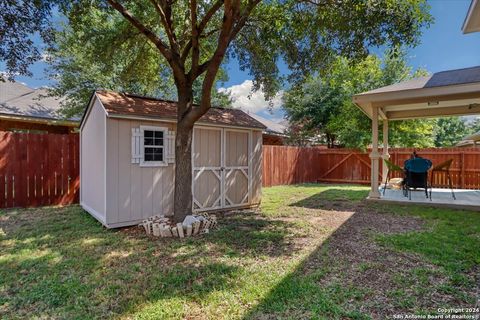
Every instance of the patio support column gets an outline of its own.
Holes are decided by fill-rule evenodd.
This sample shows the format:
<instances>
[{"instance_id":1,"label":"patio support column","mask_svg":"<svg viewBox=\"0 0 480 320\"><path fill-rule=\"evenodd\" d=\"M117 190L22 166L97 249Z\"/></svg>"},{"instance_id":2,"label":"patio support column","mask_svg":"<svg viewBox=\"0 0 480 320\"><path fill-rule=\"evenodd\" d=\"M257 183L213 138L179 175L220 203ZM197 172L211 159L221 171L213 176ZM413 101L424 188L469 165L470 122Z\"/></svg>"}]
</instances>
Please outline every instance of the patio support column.
<instances>
[{"instance_id":1,"label":"patio support column","mask_svg":"<svg viewBox=\"0 0 480 320\"><path fill-rule=\"evenodd\" d=\"M383 148L382 159L384 160L388 160L390 159L389 150L389 145L388 138L389 140L388 133L388 119L385 119L382 121L383 125ZM384 162L382 160L382 181L384 181L385 180L387 175L388 169Z\"/></svg>"},{"instance_id":2,"label":"patio support column","mask_svg":"<svg viewBox=\"0 0 480 320\"><path fill-rule=\"evenodd\" d=\"M378 109L379 108L375 107L371 109L373 113L372 116L372 149L370 154L371 162L371 189L369 194L369 198L374 199L380 199L380 194L378 189L379 185L379 164L380 154L378 150Z\"/></svg>"}]
</instances>

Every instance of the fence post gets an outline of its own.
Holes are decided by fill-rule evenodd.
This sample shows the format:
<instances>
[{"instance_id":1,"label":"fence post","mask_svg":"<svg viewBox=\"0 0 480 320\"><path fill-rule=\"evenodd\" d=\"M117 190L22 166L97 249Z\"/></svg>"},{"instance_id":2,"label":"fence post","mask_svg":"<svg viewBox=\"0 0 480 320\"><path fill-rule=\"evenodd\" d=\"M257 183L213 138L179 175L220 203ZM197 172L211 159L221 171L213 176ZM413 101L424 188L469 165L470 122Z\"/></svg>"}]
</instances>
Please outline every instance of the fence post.
<instances>
[{"instance_id":1,"label":"fence post","mask_svg":"<svg viewBox=\"0 0 480 320\"><path fill-rule=\"evenodd\" d=\"M460 180L460 185L461 189L464 189L465 185L465 176L464 178L465 172L465 155L463 151L459 154L461 155L460 160L461 167Z\"/></svg>"}]
</instances>

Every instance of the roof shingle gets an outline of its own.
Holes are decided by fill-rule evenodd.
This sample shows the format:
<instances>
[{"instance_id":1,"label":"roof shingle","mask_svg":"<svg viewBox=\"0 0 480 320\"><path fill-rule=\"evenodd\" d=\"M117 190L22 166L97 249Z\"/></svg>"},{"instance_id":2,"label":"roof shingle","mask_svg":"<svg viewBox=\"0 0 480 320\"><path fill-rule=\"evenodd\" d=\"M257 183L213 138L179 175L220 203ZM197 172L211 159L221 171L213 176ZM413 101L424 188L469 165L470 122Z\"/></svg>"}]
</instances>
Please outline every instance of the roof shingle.
<instances>
[{"instance_id":1,"label":"roof shingle","mask_svg":"<svg viewBox=\"0 0 480 320\"><path fill-rule=\"evenodd\" d=\"M78 118L63 119L63 117L60 113L62 99L49 96L47 89L43 88L33 89L19 82L0 81L0 114L3 114L11 116L19 116L39 119L52 120L63 120L78 121Z\"/></svg>"},{"instance_id":2,"label":"roof shingle","mask_svg":"<svg viewBox=\"0 0 480 320\"><path fill-rule=\"evenodd\" d=\"M438 72L429 76L421 77L397 83L365 92L358 95L364 95L381 93L428 88L443 87L441 86L459 85L480 82L480 66L476 66L474 67Z\"/></svg>"},{"instance_id":3,"label":"roof shingle","mask_svg":"<svg viewBox=\"0 0 480 320\"><path fill-rule=\"evenodd\" d=\"M100 100L106 111L109 116L116 115L135 117L163 119L176 120L177 116L177 109L176 102L152 98L144 97L128 94L109 91L97 91L96 94ZM220 125L246 127L264 129L264 125L241 110L237 109L221 108L210 108L207 113L200 118L198 122L209 123Z\"/></svg>"}]
</instances>

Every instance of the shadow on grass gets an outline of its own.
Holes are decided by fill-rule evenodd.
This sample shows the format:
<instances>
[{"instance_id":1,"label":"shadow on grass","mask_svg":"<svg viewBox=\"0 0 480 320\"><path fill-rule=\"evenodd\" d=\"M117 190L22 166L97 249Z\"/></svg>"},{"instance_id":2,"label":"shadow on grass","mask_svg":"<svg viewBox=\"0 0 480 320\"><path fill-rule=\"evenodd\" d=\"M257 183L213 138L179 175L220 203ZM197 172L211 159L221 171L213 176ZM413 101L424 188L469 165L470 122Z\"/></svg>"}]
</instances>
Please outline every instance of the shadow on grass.
<instances>
[{"instance_id":1,"label":"shadow on grass","mask_svg":"<svg viewBox=\"0 0 480 320\"><path fill-rule=\"evenodd\" d=\"M324 208L326 206L339 205L340 202L351 202L351 206L352 208L358 203L354 203L364 200L368 195L368 191L362 190L351 190L339 188L331 188L313 195L307 198L302 199L299 201L289 204L289 206L294 207L302 207L312 209Z\"/></svg>"},{"instance_id":2,"label":"shadow on grass","mask_svg":"<svg viewBox=\"0 0 480 320\"><path fill-rule=\"evenodd\" d=\"M329 254L332 244L341 246L342 236L337 240L339 236L350 232L355 223L357 213L352 213L351 217L344 222L323 242L319 245L303 260L296 265L294 269L283 277L276 286L272 288L265 297L242 318L247 319L369 319L365 315L357 311L354 302L362 299L366 296L367 291L355 286L347 284L341 282L341 275L339 274L336 281L324 281L338 272L337 263L343 263L341 256L335 261L329 258Z\"/></svg>"},{"instance_id":3,"label":"shadow on grass","mask_svg":"<svg viewBox=\"0 0 480 320\"><path fill-rule=\"evenodd\" d=\"M480 216L469 211L443 210L413 206L380 206L373 204L364 211L356 212L329 236L327 240L318 246L274 287L262 300L245 315L244 319L382 319L395 315L411 313L435 314L438 307L455 308L470 308L475 306L476 300L475 295L480 289L479 263L480 231ZM428 223L427 228L422 228L422 223ZM319 193L311 198L318 199Z\"/></svg>"},{"instance_id":4,"label":"shadow on grass","mask_svg":"<svg viewBox=\"0 0 480 320\"><path fill-rule=\"evenodd\" d=\"M124 230L106 230L79 207L69 207L3 212L0 219L0 313L11 316L28 317L34 314L39 317L66 318L102 318L117 314L135 312L138 305L162 300L172 308L155 312L158 317L175 317L181 306L175 305L175 301L196 300L200 301L211 292L235 286L241 276L241 268L229 259L253 259L260 256L280 256L289 254L288 230L292 224L281 221L271 221L249 214L225 218L217 231L206 236L181 240L161 239L152 239L141 233L129 233Z\"/></svg>"},{"instance_id":5,"label":"shadow on grass","mask_svg":"<svg viewBox=\"0 0 480 320\"><path fill-rule=\"evenodd\" d=\"M41 318L113 318L119 315L150 319L223 316L254 318L268 319L289 318L364 319L371 315L378 319L390 314L441 306L468 306L470 293L465 288L470 282L452 282L442 270L451 266L441 263L443 252L457 252L449 261L458 260L466 263L451 270L465 275L480 259L476 248L480 247L479 216L457 212L454 218L448 212L411 206L401 210L391 206L359 206L360 202L351 202L352 212L334 220L336 229L325 243L318 237L302 255L292 244L295 237L314 238L291 233L298 230L295 219L268 219L252 213L222 218L219 230L205 236L185 240L151 239L135 229L107 230L78 207L29 210L0 214L0 313L7 318L28 318L34 316ZM419 223L412 215L433 221L430 227L420 231ZM335 194L326 191L307 199L318 197L324 202ZM364 191L347 192L351 198L363 196ZM332 217L336 212L328 212L327 216ZM462 229L457 238L452 236ZM306 255L302 262L297 259Z\"/></svg>"}]
</instances>

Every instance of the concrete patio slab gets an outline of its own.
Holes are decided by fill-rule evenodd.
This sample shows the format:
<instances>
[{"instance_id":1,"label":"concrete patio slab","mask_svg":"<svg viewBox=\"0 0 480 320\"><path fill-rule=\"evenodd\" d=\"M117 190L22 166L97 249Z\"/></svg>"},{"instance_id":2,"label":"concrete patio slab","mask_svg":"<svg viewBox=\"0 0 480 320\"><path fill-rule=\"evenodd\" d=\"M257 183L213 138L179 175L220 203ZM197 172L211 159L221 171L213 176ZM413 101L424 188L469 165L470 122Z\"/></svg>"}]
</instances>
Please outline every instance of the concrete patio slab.
<instances>
[{"instance_id":1,"label":"concrete patio slab","mask_svg":"<svg viewBox=\"0 0 480 320\"><path fill-rule=\"evenodd\" d=\"M438 207L445 207L480 211L480 190L454 189L456 199L453 199L450 189L446 189L434 188L432 191L432 200L426 198L423 190L412 191L411 200L407 197L404 196L402 190L387 189L384 196L383 194L383 190L380 186L379 191L381 195L381 199L373 199L369 198L369 200L383 202L387 202L407 204L410 203L415 204L419 204Z\"/></svg>"}]
</instances>

